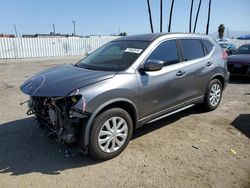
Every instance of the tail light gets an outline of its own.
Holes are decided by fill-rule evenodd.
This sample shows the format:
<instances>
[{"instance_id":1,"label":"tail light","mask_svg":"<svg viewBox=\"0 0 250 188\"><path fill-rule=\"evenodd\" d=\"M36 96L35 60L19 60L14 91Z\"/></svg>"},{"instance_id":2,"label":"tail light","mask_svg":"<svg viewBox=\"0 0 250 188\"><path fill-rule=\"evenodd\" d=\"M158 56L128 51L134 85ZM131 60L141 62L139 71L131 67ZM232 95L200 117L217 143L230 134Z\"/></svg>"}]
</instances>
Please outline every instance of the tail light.
<instances>
[{"instance_id":1,"label":"tail light","mask_svg":"<svg viewBox=\"0 0 250 188\"><path fill-rule=\"evenodd\" d=\"M222 53L222 57L225 61L227 59L228 55L226 51L224 49Z\"/></svg>"}]
</instances>

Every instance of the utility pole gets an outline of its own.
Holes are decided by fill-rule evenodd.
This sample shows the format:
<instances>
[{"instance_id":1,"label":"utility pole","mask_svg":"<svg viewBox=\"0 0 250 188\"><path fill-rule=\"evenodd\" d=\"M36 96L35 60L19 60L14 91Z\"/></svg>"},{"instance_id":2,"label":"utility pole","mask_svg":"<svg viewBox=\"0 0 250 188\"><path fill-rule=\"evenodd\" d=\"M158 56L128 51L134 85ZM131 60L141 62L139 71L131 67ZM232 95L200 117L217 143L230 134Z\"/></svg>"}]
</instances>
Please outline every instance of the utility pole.
<instances>
[{"instance_id":1,"label":"utility pole","mask_svg":"<svg viewBox=\"0 0 250 188\"><path fill-rule=\"evenodd\" d=\"M14 24L15 36L18 37L17 31L16 24Z\"/></svg>"},{"instance_id":2,"label":"utility pole","mask_svg":"<svg viewBox=\"0 0 250 188\"><path fill-rule=\"evenodd\" d=\"M76 31L75 26L76 21L72 21L73 25L73 35L75 36L76 35Z\"/></svg>"},{"instance_id":3,"label":"utility pole","mask_svg":"<svg viewBox=\"0 0 250 188\"><path fill-rule=\"evenodd\" d=\"M227 38L229 38L229 27L227 27Z\"/></svg>"},{"instance_id":4,"label":"utility pole","mask_svg":"<svg viewBox=\"0 0 250 188\"><path fill-rule=\"evenodd\" d=\"M55 36L55 25L53 23L53 33Z\"/></svg>"}]
</instances>

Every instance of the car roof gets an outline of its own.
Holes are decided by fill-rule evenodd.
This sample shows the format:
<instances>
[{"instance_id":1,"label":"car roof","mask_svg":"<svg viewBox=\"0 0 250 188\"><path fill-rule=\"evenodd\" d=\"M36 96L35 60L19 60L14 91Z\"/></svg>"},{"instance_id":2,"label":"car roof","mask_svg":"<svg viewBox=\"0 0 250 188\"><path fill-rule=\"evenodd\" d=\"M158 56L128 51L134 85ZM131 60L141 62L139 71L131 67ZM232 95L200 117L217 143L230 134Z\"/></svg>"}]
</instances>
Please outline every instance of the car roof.
<instances>
[{"instance_id":1,"label":"car roof","mask_svg":"<svg viewBox=\"0 0 250 188\"><path fill-rule=\"evenodd\" d=\"M119 38L114 40L115 41L123 41L127 40L134 41L134 40L139 41L146 41L151 42L162 36L172 35L177 34L184 37L193 36L200 37L202 36L203 37L208 35L195 34L185 33L150 33L148 34L143 34L133 35L122 37Z\"/></svg>"}]
</instances>

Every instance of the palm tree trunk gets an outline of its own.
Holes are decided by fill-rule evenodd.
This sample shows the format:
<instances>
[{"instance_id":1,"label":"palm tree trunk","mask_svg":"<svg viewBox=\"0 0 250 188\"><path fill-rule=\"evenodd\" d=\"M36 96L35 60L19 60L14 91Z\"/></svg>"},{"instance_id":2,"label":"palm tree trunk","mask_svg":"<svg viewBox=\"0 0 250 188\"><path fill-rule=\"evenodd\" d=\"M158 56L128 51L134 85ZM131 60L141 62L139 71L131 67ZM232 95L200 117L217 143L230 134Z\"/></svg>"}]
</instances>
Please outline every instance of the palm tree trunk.
<instances>
[{"instance_id":1,"label":"palm tree trunk","mask_svg":"<svg viewBox=\"0 0 250 188\"><path fill-rule=\"evenodd\" d=\"M172 31L171 30L171 29L172 15L174 3L174 0L172 0L171 6L169 19L169 23L168 32Z\"/></svg>"},{"instance_id":2,"label":"palm tree trunk","mask_svg":"<svg viewBox=\"0 0 250 188\"><path fill-rule=\"evenodd\" d=\"M152 17L151 12L149 0L147 0L148 10L150 22L151 32L154 33L153 25L152 21Z\"/></svg>"},{"instance_id":3,"label":"palm tree trunk","mask_svg":"<svg viewBox=\"0 0 250 188\"><path fill-rule=\"evenodd\" d=\"M199 3L197 12L196 16L195 23L193 31L194 34L196 30L196 27L197 23L200 10L202 0L200 0Z\"/></svg>"},{"instance_id":4,"label":"palm tree trunk","mask_svg":"<svg viewBox=\"0 0 250 188\"><path fill-rule=\"evenodd\" d=\"M211 4L211 0L209 0L209 4L208 15L207 26L206 31L207 36L209 32L210 16Z\"/></svg>"},{"instance_id":5,"label":"palm tree trunk","mask_svg":"<svg viewBox=\"0 0 250 188\"><path fill-rule=\"evenodd\" d=\"M160 32L162 32L162 0L160 0Z\"/></svg>"},{"instance_id":6,"label":"palm tree trunk","mask_svg":"<svg viewBox=\"0 0 250 188\"><path fill-rule=\"evenodd\" d=\"M192 19L193 5L193 0L191 0L190 14L189 27L189 33L191 33L192 27Z\"/></svg>"}]
</instances>

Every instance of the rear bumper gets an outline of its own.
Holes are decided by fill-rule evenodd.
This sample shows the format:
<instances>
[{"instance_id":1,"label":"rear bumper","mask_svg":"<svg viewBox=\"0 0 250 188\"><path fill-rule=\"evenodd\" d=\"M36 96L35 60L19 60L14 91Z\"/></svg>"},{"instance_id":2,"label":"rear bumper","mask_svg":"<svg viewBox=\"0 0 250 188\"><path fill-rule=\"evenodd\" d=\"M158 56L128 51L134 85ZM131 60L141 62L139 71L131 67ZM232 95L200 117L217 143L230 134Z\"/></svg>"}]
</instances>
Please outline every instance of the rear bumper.
<instances>
[{"instance_id":1,"label":"rear bumper","mask_svg":"<svg viewBox=\"0 0 250 188\"><path fill-rule=\"evenodd\" d=\"M228 63L228 69L231 75L240 76L250 77L250 65L246 64L238 64Z\"/></svg>"}]
</instances>

